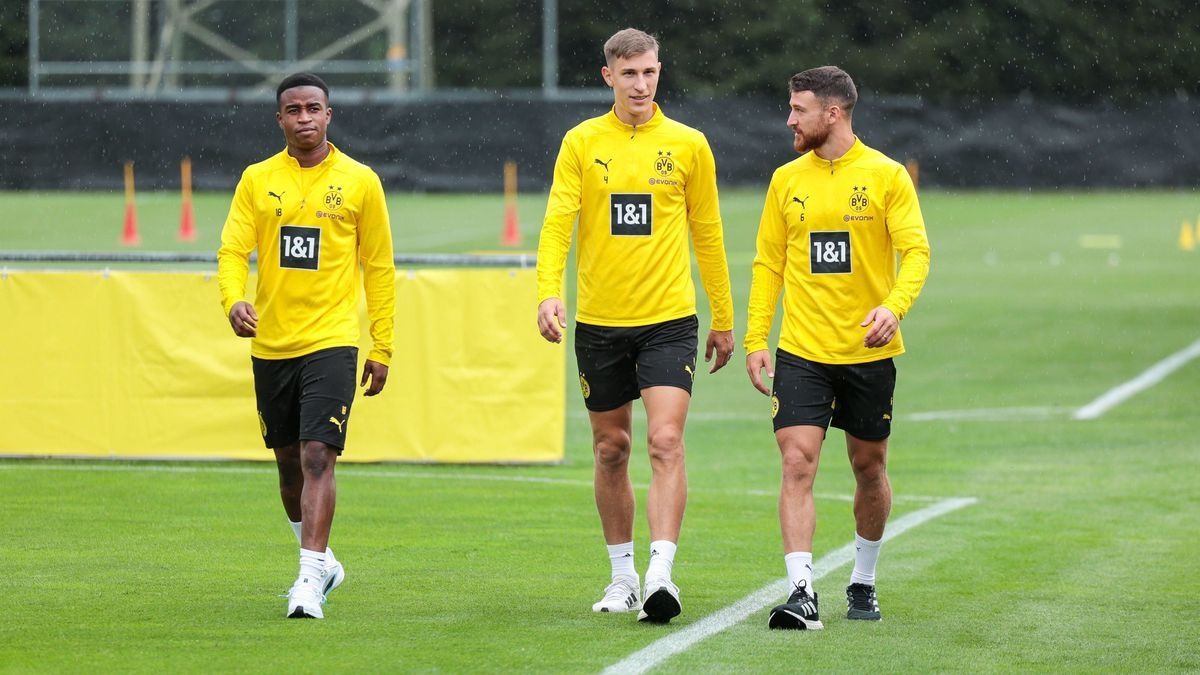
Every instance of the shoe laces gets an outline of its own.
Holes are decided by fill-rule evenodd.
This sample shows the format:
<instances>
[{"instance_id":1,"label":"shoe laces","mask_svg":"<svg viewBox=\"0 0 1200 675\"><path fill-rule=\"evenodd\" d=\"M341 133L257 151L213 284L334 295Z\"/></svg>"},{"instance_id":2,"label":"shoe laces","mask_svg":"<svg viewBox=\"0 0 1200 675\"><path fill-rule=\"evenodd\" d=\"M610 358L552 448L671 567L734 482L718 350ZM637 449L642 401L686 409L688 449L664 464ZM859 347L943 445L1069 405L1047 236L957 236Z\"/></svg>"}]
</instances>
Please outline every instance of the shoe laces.
<instances>
[{"instance_id":1,"label":"shoe laces","mask_svg":"<svg viewBox=\"0 0 1200 675\"><path fill-rule=\"evenodd\" d=\"M852 605L864 606L873 609L876 604L876 595L874 587L863 584L850 584L846 590L848 602Z\"/></svg>"},{"instance_id":2,"label":"shoe laces","mask_svg":"<svg viewBox=\"0 0 1200 675\"><path fill-rule=\"evenodd\" d=\"M637 584L628 580L623 578L619 578L612 581L605 589L605 593L602 601L618 600L623 601L627 598L629 594L637 595Z\"/></svg>"},{"instance_id":3,"label":"shoe laces","mask_svg":"<svg viewBox=\"0 0 1200 675\"><path fill-rule=\"evenodd\" d=\"M326 596L314 586L302 585L295 582L283 596L290 600L294 599L298 596L308 594L318 600L321 604L325 604L326 600Z\"/></svg>"}]
</instances>

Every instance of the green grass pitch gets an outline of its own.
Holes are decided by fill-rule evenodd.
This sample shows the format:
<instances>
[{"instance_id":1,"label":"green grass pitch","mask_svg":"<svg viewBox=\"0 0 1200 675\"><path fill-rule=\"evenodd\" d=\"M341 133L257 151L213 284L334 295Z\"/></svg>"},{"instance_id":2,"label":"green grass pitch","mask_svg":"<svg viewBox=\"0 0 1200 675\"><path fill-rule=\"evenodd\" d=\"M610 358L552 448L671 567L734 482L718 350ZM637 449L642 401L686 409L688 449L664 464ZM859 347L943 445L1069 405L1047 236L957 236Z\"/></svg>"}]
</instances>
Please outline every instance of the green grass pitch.
<instances>
[{"instance_id":1,"label":"green grass pitch","mask_svg":"<svg viewBox=\"0 0 1200 675\"><path fill-rule=\"evenodd\" d=\"M815 634L768 632L765 609L657 665L658 672L765 671L928 672L1151 672L1200 670L1200 546L1200 450L1195 431L1200 403L1200 361L1192 361L1092 421L1071 420L1074 411L1200 338L1200 251L1179 250L1179 226L1200 214L1196 192L991 193L926 191L921 198L933 249L931 278L903 326L909 353L900 358L889 471L896 496L892 520L931 504L920 497L975 497L979 502L917 526L884 545L879 568L879 595L885 619L876 625L845 621L842 593L850 567L835 568L817 583L826 630ZM631 615L593 615L589 609L607 581L608 565L592 497L590 442L569 348L567 388L568 424L564 464L532 467L342 466L332 545L349 572L320 621L285 621L283 594L296 574L296 544L279 505L272 465L0 460L0 558L6 579L0 635L0 672L408 672L598 672L784 576L776 515L778 457L768 421L769 403L747 382L740 349L724 372L698 375L687 439L690 497L675 570L685 612L669 626L640 626ZM0 249L120 250L122 197L108 194L0 193ZM389 202L398 253L498 250L504 214L500 196L394 195ZM199 243L176 243L180 204L175 194L139 195L139 222L145 250L214 250L230 195L198 193L195 204ZM851 478L841 433L832 431L818 477L817 559L852 540ZM740 341L762 190L727 190L722 198ZM649 477L642 420L638 417L632 470L640 504L636 538L639 569L646 565L645 487ZM525 194L518 205L529 251L534 248L545 196ZM1120 248L1091 248L1086 235L1117 235Z\"/></svg>"}]
</instances>

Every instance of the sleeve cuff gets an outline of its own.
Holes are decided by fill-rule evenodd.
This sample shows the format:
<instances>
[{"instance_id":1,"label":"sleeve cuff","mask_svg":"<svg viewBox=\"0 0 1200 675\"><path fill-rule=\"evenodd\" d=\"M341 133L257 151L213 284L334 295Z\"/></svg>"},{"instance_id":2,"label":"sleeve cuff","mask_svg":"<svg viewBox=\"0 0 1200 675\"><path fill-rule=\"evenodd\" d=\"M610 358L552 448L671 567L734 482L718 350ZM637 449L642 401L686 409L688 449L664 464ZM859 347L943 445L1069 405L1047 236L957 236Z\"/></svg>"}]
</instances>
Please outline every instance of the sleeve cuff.
<instances>
[{"instance_id":1,"label":"sleeve cuff","mask_svg":"<svg viewBox=\"0 0 1200 675\"><path fill-rule=\"evenodd\" d=\"M390 366L390 360L391 352L385 352L377 348L368 353L367 360L375 361L385 366Z\"/></svg>"}]
</instances>

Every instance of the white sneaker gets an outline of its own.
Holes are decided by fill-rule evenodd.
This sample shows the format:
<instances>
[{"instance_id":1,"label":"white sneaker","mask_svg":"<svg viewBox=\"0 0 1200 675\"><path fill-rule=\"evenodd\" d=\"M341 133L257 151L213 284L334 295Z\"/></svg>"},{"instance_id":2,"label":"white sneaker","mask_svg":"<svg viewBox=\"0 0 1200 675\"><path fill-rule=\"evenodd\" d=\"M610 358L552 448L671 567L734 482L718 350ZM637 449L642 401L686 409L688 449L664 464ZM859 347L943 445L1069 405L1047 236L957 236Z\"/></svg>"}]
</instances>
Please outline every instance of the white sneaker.
<instances>
[{"instance_id":1,"label":"white sneaker","mask_svg":"<svg viewBox=\"0 0 1200 675\"><path fill-rule=\"evenodd\" d=\"M333 555L330 549L326 555L326 565L324 569L324 578L325 582L322 595L327 596L335 589L341 585L345 578L345 571L343 566Z\"/></svg>"},{"instance_id":2,"label":"white sneaker","mask_svg":"<svg viewBox=\"0 0 1200 675\"><path fill-rule=\"evenodd\" d=\"M645 589L645 600L638 616L638 621L646 621L654 623L666 623L680 614L682 609L679 597L679 589L668 579L647 579Z\"/></svg>"},{"instance_id":3,"label":"white sneaker","mask_svg":"<svg viewBox=\"0 0 1200 675\"><path fill-rule=\"evenodd\" d=\"M297 580L288 592L288 609L287 618L307 618L324 619L323 612L321 605L324 601L324 594L319 590L322 584L319 580L315 583L310 583L306 577Z\"/></svg>"},{"instance_id":4,"label":"white sneaker","mask_svg":"<svg viewBox=\"0 0 1200 675\"><path fill-rule=\"evenodd\" d=\"M642 603L639 594L639 580L635 576L619 575L606 587L604 596L601 600L593 604L592 611L600 613L624 613L641 609Z\"/></svg>"}]
</instances>

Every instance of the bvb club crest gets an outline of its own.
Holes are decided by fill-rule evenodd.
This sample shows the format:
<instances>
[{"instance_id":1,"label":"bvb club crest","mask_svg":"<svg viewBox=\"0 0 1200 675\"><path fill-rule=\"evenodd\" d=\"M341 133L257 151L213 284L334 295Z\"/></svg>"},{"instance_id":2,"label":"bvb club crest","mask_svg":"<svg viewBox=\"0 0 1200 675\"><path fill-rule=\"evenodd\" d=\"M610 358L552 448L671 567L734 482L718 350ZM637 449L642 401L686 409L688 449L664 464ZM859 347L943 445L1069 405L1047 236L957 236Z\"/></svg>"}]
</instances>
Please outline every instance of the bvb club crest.
<instances>
[{"instance_id":1,"label":"bvb club crest","mask_svg":"<svg viewBox=\"0 0 1200 675\"><path fill-rule=\"evenodd\" d=\"M584 375L581 373L579 376L580 383L583 397L586 399L590 396L590 386L587 381Z\"/></svg>"},{"instance_id":2,"label":"bvb club crest","mask_svg":"<svg viewBox=\"0 0 1200 675\"><path fill-rule=\"evenodd\" d=\"M772 420L777 416L779 409L779 401L777 396L772 396Z\"/></svg>"},{"instance_id":3,"label":"bvb club crest","mask_svg":"<svg viewBox=\"0 0 1200 675\"><path fill-rule=\"evenodd\" d=\"M339 186L335 187L331 185L329 190L324 197L324 204L327 209L337 211L343 204L343 198L341 192L342 188Z\"/></svg>"},{"instance_id":4,"label":"bvb club crest","mask_svg":"<svg viewBox=\"0 0 1200 675\"><path fill-rule=\"evenodd\" d=\"M258 413L258 419L260 426L261 435L265 438L267 434L267 427L263 416L260 410Z\"/></svg>"},{"instance_id":5,"label":"bvb club crest","mask_svg":"<svg viewBox=\"0 0 1200 675\"><path fill-rule=\"evenodd\" d=\"M851 209L858 213L865 211L869 205L869 201L866 193L867 187L865 186L860 187L856 186L853 189L854 191L850 199L849 204Z\"/></svg>"},{"instance_id":6,"label":"bvb club crest","mask_svg":"<svg viewBox=\"0 0 1200 675\"><path fill-rule=\"evenodd\" d=\"M660 150L655 161L655 170L659 175L664 177L669 176L673 173L675 167L670 151L664 152Z\"/></svg>"}]
</instances>

